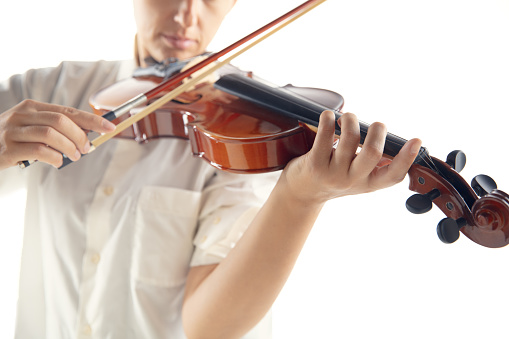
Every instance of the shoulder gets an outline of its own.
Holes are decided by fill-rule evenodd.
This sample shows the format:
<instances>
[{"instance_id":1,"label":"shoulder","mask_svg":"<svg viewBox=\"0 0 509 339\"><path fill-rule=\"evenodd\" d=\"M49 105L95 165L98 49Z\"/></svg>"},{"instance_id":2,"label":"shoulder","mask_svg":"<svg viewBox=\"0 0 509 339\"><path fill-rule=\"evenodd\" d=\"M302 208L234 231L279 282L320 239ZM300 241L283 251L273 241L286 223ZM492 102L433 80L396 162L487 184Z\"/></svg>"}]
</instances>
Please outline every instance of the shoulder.
<instances>
[{"instance_id":1,"label":"shoulder","mask_svg":"<svg viewBox=\"0 0 509 339\"><path fill-rule=\"evenodd\" d=\"M56 67L31 70L26 73L23 86L27 97L36 100L69 106L87 110L89 109L88 98L97 91L118 81L121 72L129 73L123 69L130 69L126 65L127 61L108 61L102 60L93 62L85 61L65 61L61 63Z\"/></svg>"},{"instance_id":2,"label":"shoulder","mask_svg":"<svg viewBox=\"0 0 509 339\"><path fill-rule=\"evenodd\" d=\"M107 77L116 76L123 63L122 61L109 61L101 60L99 61L63 61L58 66L54 67L41 68L37 69L32 69L26 72L24 76L26 82L28 83L37 84L37 82L49 82L64 78L84 79L88 79L92 77Z\"/></svg>"},{"instance_id":3,"label":"shoulder","mask_svg":"<svg viewBox=\"0 0 509 339\"><path fill-rule=\"evenodd\" d=\"M65 61L56 66L33 69L28 70L24 73L15 75L1 83L0 89L2 93L2 97L7 95L15 101L19 102L25 99L32 99L47 102L51 102L56 90L63 88L69 89L79 87L100 87L113 82L117 81L118 75L122 69L129 69L129 61Z\"/></svg>"}]
</instances>

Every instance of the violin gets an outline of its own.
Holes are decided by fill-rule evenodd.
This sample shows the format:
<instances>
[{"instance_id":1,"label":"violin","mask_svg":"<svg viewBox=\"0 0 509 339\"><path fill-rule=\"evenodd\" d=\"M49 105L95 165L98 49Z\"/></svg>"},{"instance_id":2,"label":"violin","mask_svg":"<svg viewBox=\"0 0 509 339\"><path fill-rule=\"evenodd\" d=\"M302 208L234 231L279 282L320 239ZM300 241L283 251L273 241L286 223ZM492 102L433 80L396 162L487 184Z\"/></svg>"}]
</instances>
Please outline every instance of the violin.
<instances>
[{"instance_id":1,"label":"violin","mask_svg":"<svg viewBox=\"0 0 509 339\"><path fill-rule=\"evenodd\" d=\"M219 169L236 173L258 173L283 169L292 158L308 153L312 146L320 113L327 109L335 111L338 118L345 99L339 94L328 90L293 86L275 87L251 74L237 71L222 76L212 84L203 83L184 93L133 125L130 130L125 130L117 137L135 139L142 144L161 137L174 137L188 139L194 155L200 157ZM406 201L408 211L417 214L428 212L434 204L447 216L438 223L437 232L439 239L445 243L453 243L459 238L460 232L475 243L492 248L503 247L509 243L509 195L498 189L495 182L486 175L475 176L470 186L458 173L465 167L466 157L462 151L451 151L445 162L429 155L423 146L408 173L410 181L409 190L417 192ZM90 103L96 113L102 115L134 95L158 84L162 79L152 75L124 80L98 92L91 98ZM405 143L405 139L388 133L383 155L388 158L394 157ZM361 146L370 125L360 122ZM336 122L336 134L340 137L341 131Z\"/></svg>"},{"instance_id":2,"label":"violin","mask_svg":"<svg viewBox=\"0 0 509 339\"><path fill-rule=\"evenodd\" d=\"M192 153L219 169L237 173L258 173L282 169L292 159L309 151L314 141L319 114L326 109L333 110L339 119L344 102L341 95L327 90L291 86L277 87L255 78L252 73L230 72L221 76L214 82L202 81L204 77L227 65L236 54L190 80L189 76L199 72L238 46L237 42L186 70L164 79L154 73L149 72L142 76L125 80L102 90L92 97L90 103L96 113L118 122L116 137L131 138L143 143L162 137L172 137L189 139ZM446 216L438 223L437 232L439 239L445 243L454 243L462 233L474 242L483 246L494 248L506 246L509 242L509 195L498 189L495 182L486 175L475 176L470 185L459 175L467 160L462 151L452 151L444 162L430 155L423 146L408 173L410 181L409 190L417 192L406 201L406 208L413 213L420 214L429 211L435 204ZM388 133L383 155L388 158L394 157L405 143L405 139ZM326 0L310 0L294 10L290 16L299 15ZM369 125L360 122L361 146L365 138ZM91 142L96 147L111 136L104 135ZM341 136L341 128L336 124L336 135ZM259 30L263 31L274 26L270 24ZM121 116L126 112L132 115L128 118Z\"/></svg>"},{"instance_id":3,"label":"violin","mask_svg":"<svg viewBox=\"0 0 509 339\"><path fill-rule=\"evenodd\" d=\"M243 100L217 87L231 76L249 77L254 75L250 73L245 75L237 74L227 74L213 84L201 83L192 90L184 93L120 133L115 137L134 139L142 144L158 138L171 137L189 139L192 153L219 169L235 173L259 173L283 169L290 160L309 151L313 143L315 134L311 126L306 125L295 119L291 119L279 114L274 114L273 109L262 107L249 100ZM148 77L134 77L119 82L98 92L90 98L90 104L96 114L103 115L143 90L152 88L163 79ZM344 105L342 96L334 92L320 89L296 87L288 85L283 89L294 96L328 103L328 107L338 110ZM120 117L115 123L121 122L124 117ZM136 108L130 114L136 114Z\"/></svg>"}]
</instances>

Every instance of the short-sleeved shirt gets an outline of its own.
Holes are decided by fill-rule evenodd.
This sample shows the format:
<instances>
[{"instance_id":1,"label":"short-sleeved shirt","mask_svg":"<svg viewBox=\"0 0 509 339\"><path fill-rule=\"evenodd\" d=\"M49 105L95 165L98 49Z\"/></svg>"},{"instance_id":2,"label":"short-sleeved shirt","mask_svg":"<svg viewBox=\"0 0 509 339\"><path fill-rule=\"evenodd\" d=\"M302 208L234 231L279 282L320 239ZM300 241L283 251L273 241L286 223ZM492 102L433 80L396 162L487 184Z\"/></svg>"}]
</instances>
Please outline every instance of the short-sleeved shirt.
<instances>
[{"instance_id":1,"label":"short-sleeved shirt","mask_svg":"<svg viewBox=\"0 0 509 339\"><path fill-rule=\"evenodd\" d=\"M181 310L185 283L189 267L218 263L225 257L243 233L277 179L278 174L233 174L217 170L201 159L193 156L187 139L162 138L146 144L124 139L112 139L79 161L59 170L43 163L37 163L24 170L10 169L2 172L0 186L11 180L26 180L27 198L16 328L16 338L62 339L75 338L185 338L181 323ZM131 75L135 64L130 61L101 61L97 62L65 62L54 68L32 70L0 83L0 113L27 98L74 107L89 111L88 98L97 90ZM263 339L271 336L266 321L257 331Z\"/></svg>"}]
</instances>

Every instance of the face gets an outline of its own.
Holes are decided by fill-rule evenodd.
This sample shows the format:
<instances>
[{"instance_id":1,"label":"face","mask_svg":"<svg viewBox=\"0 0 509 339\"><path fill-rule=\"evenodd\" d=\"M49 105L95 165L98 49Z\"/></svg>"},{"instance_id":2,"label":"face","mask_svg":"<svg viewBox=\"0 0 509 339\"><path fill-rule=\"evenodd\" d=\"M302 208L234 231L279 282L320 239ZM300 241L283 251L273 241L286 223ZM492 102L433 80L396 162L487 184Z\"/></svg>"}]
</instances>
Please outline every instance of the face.
<instances>
[{"instance_id":1,"label":"face","mask_svg":"<svg viewBox=\"0 0 509 339\"><path fill-rule=\"evenodd\" d=\"M144 59L150 56L159 61L172 57L180 59L186 59L203 53L214 36L225 16L235 4L236 0L134 0L134 9L137 28L137 40L141 66L145 66Z\"/></svg>"}]
</instances>

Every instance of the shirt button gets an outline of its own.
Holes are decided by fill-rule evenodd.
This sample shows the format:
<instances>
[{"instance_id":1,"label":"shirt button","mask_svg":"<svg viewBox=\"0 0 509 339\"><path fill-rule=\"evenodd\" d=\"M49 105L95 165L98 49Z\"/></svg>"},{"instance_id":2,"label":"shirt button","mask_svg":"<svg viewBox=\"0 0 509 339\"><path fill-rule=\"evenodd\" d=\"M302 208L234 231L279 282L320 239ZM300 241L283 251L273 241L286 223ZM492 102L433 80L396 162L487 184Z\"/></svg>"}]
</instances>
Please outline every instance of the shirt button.
<instances>
[{"instance_id":1,"label":"shirt button","mask_svg":"<svg viewBox=\"0 0 509 339\"><path fill-rule=\"evenodd\" d=\"M213 222L215 224L219 224L221 220L221 218L220 217L216 217Z\"/></svg>"},{"instance_id":2,"label":"shirt button","mask_svg":"<svg viewBox=\"0 0 509 339\"><path fill-rule=\"evenodd\" d=\"M105 186L103 189L103 193L107 196L111 196L113 194L114 190L115 189L111 186Z\"/></svg>"},{"instance_id":3,"label":"shirt button","mask_svg":"<svg viewBox=\"0 0 509 339\"><path fill-rule=\"evenodd\" d=\"M98 264L100 260L100 255L96 253L92 255L91 258L91 262L94 264Z\"/></svg>"},{"instance_id":4,"label":"shirt button","mask_svg":"<svg viewBox=\"0 0 509 339\"><path fill-rule=\"evenodd\" d=\"M82 328L82 333L87 336L90 336L92 331L92 330L90 326L91 325L84 325Z\"/></svg>"}]
</instances>

